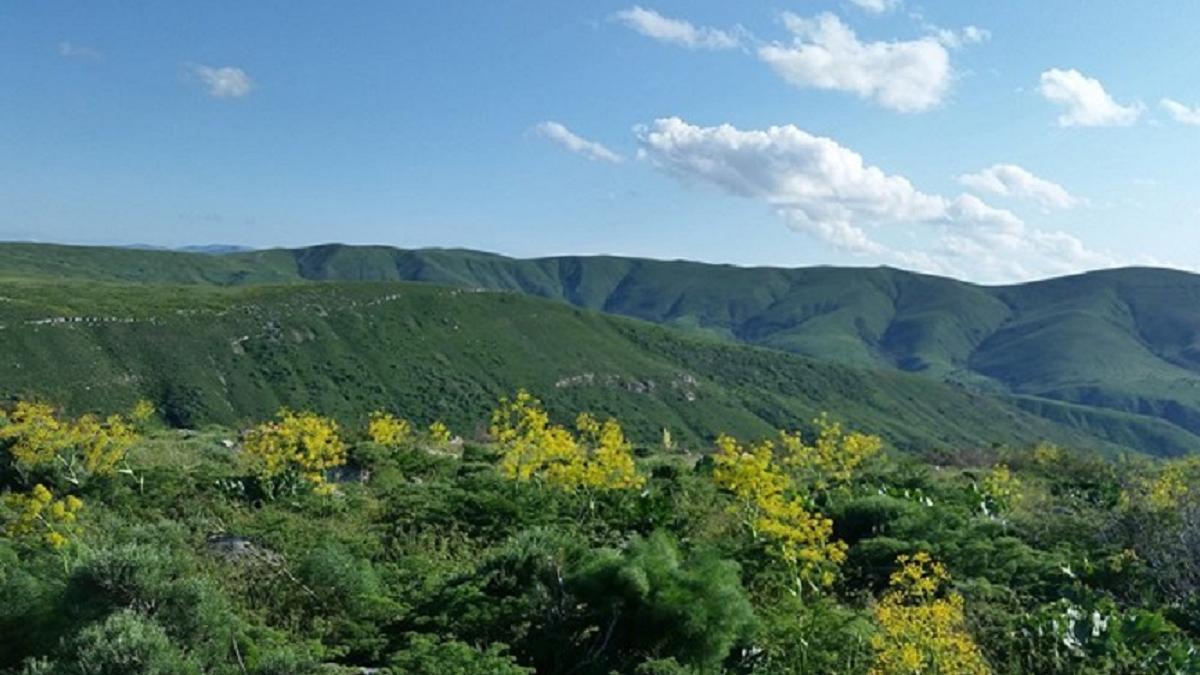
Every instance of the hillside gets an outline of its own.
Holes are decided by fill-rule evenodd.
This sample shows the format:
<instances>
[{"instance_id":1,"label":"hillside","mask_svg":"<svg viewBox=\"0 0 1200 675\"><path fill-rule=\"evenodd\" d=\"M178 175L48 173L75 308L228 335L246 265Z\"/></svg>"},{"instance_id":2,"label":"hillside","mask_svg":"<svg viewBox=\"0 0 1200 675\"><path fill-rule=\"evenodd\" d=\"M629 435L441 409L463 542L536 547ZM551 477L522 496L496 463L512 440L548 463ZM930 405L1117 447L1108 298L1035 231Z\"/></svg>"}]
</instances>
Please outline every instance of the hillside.
<instances>
[{"instance_id":1,"label":"hillside","mask_svg":"<svg viewBox=\"0 0 1200 675\"><path fill-rule=\"evenodd\" d=\"M830 411L861 426L876 429L899 447L913 448L977 446L1048 438L1075 445L1110 446L968 390L901 373L826 364L798 356L684 335L644 323L507 293L475 292L416 284L357 283L238 287L166 286L29 282L0 282L0 396L35 395L68 405L71 411L120 408L143 396L159 402L170 422L177 425L232 424L268 416L282 405L315 409L356 421L374 408L394 409L425 423L442 418L467 437L486 425L486 414L498 396L525 386L563 409L590 409L620 416L642 442L656 441L663 425L685 440L709 442L718 432L763 433L772 428L804 425L821 411Z\"/></svg>"},{"instance_id":2,"label":"hillside","mask_svg":"<svg viewBox=\"0 0 1200 675\"><path fill-rule=\"evenodd\" d=\"M458 250L418 250L334 245L213 255L173 252L20 244L0 245L0 276L210 285L236 285L327 280L402 280L521 292L703 334L855 366L908 372L1005 396L1027 411L1157 454L1176 454L1200 447L1200 316L1200 276L1158 269L1122 269L1004 287L987 287L886 268L755 268L611 257L572 257L519 260L491 254Z\"/></svg>"}]
</instances>

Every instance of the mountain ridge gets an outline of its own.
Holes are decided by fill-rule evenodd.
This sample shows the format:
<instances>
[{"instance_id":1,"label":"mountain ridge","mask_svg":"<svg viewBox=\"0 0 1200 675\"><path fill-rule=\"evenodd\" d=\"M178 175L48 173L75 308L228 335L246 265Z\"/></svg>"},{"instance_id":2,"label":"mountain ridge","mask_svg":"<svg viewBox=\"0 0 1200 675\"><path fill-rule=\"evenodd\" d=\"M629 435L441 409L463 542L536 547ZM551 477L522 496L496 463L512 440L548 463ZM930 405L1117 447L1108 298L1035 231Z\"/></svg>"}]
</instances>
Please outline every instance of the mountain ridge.
<instances>
[{"instance_id":1,"label":"mountain ridge","mask_svg":"<svg viewBox=\"0 0 1200 675\"><path fill-rule=\"evenodd\" d=\"M1095 271L1021 284L987 286L884 267L749 267L614 256L568 256L522 259L466 249L406 249L328 244L314 247L209 255L30 245L0 245L0 275L229 286L320 281L410 281L524 293L709 336L858 367L885 368L968 386L989 394L1022 397L1164 421L1187 434L1189 448L1200 447L1200 311L1200 276L1177 270L1137 267ZM1028 407L1049 412L1051 406L1026 403Z\"/></svg>"}]
</instances>

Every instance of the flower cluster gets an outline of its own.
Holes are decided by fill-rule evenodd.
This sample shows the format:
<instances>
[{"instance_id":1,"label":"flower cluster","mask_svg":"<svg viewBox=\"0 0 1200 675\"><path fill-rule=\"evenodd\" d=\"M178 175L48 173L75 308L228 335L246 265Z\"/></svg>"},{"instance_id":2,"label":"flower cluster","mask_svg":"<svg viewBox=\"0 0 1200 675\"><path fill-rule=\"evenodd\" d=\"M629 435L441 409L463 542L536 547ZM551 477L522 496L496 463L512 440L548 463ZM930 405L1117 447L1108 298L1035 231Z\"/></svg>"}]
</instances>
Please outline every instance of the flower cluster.
<instances>
[{"instance_id":1,"label":"flower cluster","mask_svg":"<svg viewBox=\"0 0 1200 675\"><path fill-rule=\"evenodd\" d=\"M897 558L900 567L890 576L890 589L875 606L874 615L879 631L870 639L875 655L870 671L871 675L914 675L926 673L952 673L966 675L985 675L989 670L980 650L967 630L962 596L956 593L941 594L942 585L950 579L944 566L933 560L926 551L910 555L902 555Z\"/></svg>"},{"instance_id":2,"label":"flower cluster","mask_svg":"<svg viewBox=\"0 0 1200 675\"><path fill-rule=\"evenodd\" d=\"M449 443L451 439L451 433L448 427L444 423L439 420L435 420L428 428L429 439L432 443L439 446L443 446Z\"/></svg>"},{"instance_id":3,"label":"flower cluster","mask_svg":"<svg viewBox=\"0 0 1200 675\"><path fill-rule=\"evenodd\" d=\"M250 430L245 434L243 443L247 455L257 462L260 477L267 481L293 472L322 492L328 492L329 488L325 482L325 471L346 463L346 448L339 435L337 422L310 412L297 413L283 408L275 421L268 421Z\"/></svg>"},{"instance_id":4,"label":"flower cluster","mask_svg":"<svg viewBox=\"0 0 1200 675\"><path fill-rule=\"evenodd\" d=\"M539 480L562 489L611 490L640 488L645 482L645 477L638 473L629 444L619 423L611 419L601 422L587 413L580 414L576 421L577 435L563 426L552 424L540 401L522 389L514 398L502 398L492 415L490 434L505 450L500 467L506 477L520 481Z\"/></svg>"},{"instance_id":5,"label":"flower cluster","mask_svg":"<svg viewBox=\"0 0 1200 675\"><path fill-rule=\"evenodd\" d=\"M823 414L813 421L818 430L815 444L807 444L799 432L789 433L785 431L780 433L780 443L785 456L783 462L798 483L807 486L810 490L821 491L848 482L859 467L882 450L882 439L877 436L844 431L840 423L830 421L827 415Z\"/></svg>"},{"instance_id":6,"label":"flower cluster","mask_svg":"<svg viewBox=\"0 0 1200 675\"><path fill-rule=\"evenodd\" d=\"M7 449L17 469L24 472L41 469L62 470L67 481L77 486L91 476L109 476L115 474L118 466L139 437L133 425L120 415L112 415L104 419L91 415L84 415L75 420L59 420L54 408L46 404L33 402L19 402L5 419L0 429L0 443L8 443Z\"/></svg>"},{"instance_id":7,"label":"flower cluster","mask_svg":"<svg viewBox=\"0 0 1200 675\"><path fill-rule=\"evenodd\" d=\"M406 420L381 411L375 411L370 416L368 426L368 436L373 443L393 448L400 448L408 442L412 434L412 425Z\"/></svg>"},{"instance_id":8,"label":"flower cluster","mask_svg":"<svg viewBox=\"0 0 1200 675\"><path fill-rule=\"evenodd\" d=\"M742 446L731 436L723 435L718 438L714 462L713 477L718 486L732 493L737 500L737 506L753 536L768 541L768 552L791 568L798 582L806 582L813 586L828 586L835 580L834 569L845 560L847 547L843 541L830 541L833 529L832 521L809 508L802 497L796 494L796 486L775 460L771 441L762 441L756 445Z\"/></svg>"},{"instance_id":9,"label":"flower cluster","mask_svg":"<svg viewBox=\"0 0 1200 675\"><path fill-rule=\"evenodd\" d=\"M27 493L11 493L4 495L3 504L8 514L3 532L7 536L16 538L26 537L38 540L54 549L62 549L79 534L78 515L84 503L73 495L56 499L50 489L39 482Z\"/></svg>"},{"instance_id":10,"label":"flower cluster","mask_svg":"<svg viewBox=\"0 0 1200 675\"><path fill-rule=\"evenodd\" d=\"M1021 483L1012 473L1008 466L1004 464L997 464L991 470L981 481L979 488L984 500L982 507L985 513L999 513L1011 509L1021 498Z\"/></svg>"}]
</instances>

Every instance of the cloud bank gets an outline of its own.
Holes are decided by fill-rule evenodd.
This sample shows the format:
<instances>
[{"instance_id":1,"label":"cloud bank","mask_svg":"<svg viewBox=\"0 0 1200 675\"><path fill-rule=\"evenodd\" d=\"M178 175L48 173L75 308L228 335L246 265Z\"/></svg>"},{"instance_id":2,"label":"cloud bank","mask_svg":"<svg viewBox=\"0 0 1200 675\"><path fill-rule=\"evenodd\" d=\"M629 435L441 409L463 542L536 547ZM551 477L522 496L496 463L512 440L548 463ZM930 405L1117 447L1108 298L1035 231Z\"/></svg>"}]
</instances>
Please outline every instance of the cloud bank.
<instances>
[{"instance_id":1,"label":"cloud bank","mask_svg":"<svg viewBox=\"0 0 1200 675\"><path fill-rule=\"evenodd\" d=\"M702 128L678 118L664 118L638 130L639 156L659 170L686 183L713 186L729 194L769 204L792 228L817 238L841 250L929 272L1007 281L1113 264L1109 257L1090 250L1070 234L1031 228L1012 212L993 207L971 194L948 197L919 191L909 180L866 163L862 156L829 138L812 135L791 124L758 130L741 130L728 124ZM893 248L875 239L868 230L927 228L932 235L932 246L911 250Z\"/></svg>"}]
</instances>

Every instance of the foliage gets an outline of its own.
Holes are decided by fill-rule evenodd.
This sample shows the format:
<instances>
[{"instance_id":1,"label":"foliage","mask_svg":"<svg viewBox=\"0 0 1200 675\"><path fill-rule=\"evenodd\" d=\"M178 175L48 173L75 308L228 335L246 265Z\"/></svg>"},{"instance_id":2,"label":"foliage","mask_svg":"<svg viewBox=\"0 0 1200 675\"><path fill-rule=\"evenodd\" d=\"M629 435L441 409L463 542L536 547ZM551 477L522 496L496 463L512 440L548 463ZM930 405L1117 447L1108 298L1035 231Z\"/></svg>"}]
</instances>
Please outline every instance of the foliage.
<instances>
[{"instance_id":1,"label":"foliage","mask_svg":"<svg viewBox=\"0 0 1200 675\"><path fill-rule=\"evenodd\" d=\"M978 448L926 457L871 450L867 439L818 420L815 436L744 443L725 435L710 454L681 437L675 450L660 449L657 431L679 422L664 418L640 446L616 420L588 414L557 422L533 396L517 394L493 421L494 441L469 442L451 453L421 432L409 435L401 453L370 438L347 443L325 418L291 413L318 429L307 435L281 417L266 423L281 472L264 480L281 497L289 479L307 487L299 460L277 449L315 439L316 457L354 457L353 468L320 471L333 498L299 488L278 499L259 499L244 462L267 463L253 452L228 428L172 429L150 424L116 466L138 478L68 481L59 461L20 471L7 451L0 475L5 493L0 544L0 674L160 673L292 675L362 671L594 675L956 673L1185 673L1200 669L1200 495L1191 461L1109 460L1065 448ZM61 431L79 423L51 412L38 418ZM60 551L47 544L51 527L71 541ZM519 447L554 460L530 463ZM828 450L851 448L861 462Z\"/></svg>"},{"instance_id":2,"label":"foliage","mask_svg":"<svg viewBox=\"0 0 1200 675\"><path fill-rule=\"evenodd\" d=\"M649 655L656 659L669 658L684 666L710 672L725 660L733 644L746 635L753 622L753 609L740 582L738 565L707 552L684 557L670 536L659 532L646 539L635 539L624 552L606 551L596 556L570 582L578 598L587 604L593 621L599 630L588 649L589 660L605 659L608 668L627 672L633 664Z\"/></svg>"},{"instance_id":3,"label":"foliage","mask_svg":"<svg viewBox=\"0 0 1200 675\"><path fill-rule=\"evenodd\" d=\"M482 651L464 643L452 640L441 640L433 636L413 633L409 635L407 647L393 655L390 661L390 672L400 675L526 675L534 671L518 665L501 645L492 645Z\"/></svg>"}]
</instances>

